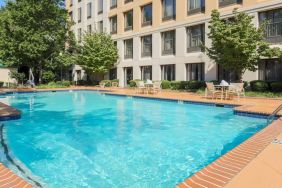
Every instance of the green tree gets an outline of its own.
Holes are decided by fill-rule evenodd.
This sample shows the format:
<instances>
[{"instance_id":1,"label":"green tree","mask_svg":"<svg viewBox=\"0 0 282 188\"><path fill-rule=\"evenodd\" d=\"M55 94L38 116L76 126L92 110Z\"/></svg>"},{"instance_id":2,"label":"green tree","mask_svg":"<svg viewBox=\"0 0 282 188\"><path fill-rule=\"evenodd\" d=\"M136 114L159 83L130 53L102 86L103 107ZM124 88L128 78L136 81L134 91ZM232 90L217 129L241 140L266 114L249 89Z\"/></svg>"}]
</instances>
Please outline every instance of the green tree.
<instances>
[{"instance_id":1,"label":"green tree","mask_svg":"<svg viewBox=\"0 0 282 188\"><path fill-rule=\"evenodd\" d=\"M111 36L105 33L86 33L81 44L78 48L77 64L81 65L86 71L88 74L99 73L97 74L102 74L106 72L117 62L118 58L118 51L115 45L113 39L112 41Z\"/></svg>"},{"instance_id":2,"label":"green tree","mask_svg":"<svg viewBox=\"0 0 282 188\"><path fill-rule=\"evenodd\" d=\"M211 15L211 19L209 27L210 31L207 36L211 39L211 47L206 47L207 55L217 63L223 66L225 69L235 71L237 75L241 77L246 70L255 71L259 62L262 57L268 57L281 56L281 50L278 48L270 48L269 44L265 40L265 35L264 30L266 23L262 24L259 28L255 27L252 21L253 17L244 12L238 12L234 9L234 16L230 19L224 19L220 18L220 14L217 10L213 10Z\"/></svg>"},{"instance_id":3,"label":"green tree","mask_svg":"<svg viewBox=\"0 0 282 188\"><path fill-rule=\"evenodd\" d=\"M25 75L26 74L22 73L17 72L19 71L13 70L9 73L9 76L17 81L17 82L22 84L23 86L23 84L26 79Z\"/></svg>"},{"instance_id":4,"label":"green tree","mask_svg":"<svg viewBox=\"0 0 282 188\"><path fill-rule=\"evenodd\" d=\"M26 66L33 69L37 81L41 82L42 72L51 60L57 57L60 53L60 51L64 51L66 41L68 37L68 31L69 25L67 17L67 11L63 8L64 0L18 0L12 1L8 0L5 7L2 8L0 12L0 59L3 60L4 64L11 67L17 67Z\"/></svg>"}]
</instances>

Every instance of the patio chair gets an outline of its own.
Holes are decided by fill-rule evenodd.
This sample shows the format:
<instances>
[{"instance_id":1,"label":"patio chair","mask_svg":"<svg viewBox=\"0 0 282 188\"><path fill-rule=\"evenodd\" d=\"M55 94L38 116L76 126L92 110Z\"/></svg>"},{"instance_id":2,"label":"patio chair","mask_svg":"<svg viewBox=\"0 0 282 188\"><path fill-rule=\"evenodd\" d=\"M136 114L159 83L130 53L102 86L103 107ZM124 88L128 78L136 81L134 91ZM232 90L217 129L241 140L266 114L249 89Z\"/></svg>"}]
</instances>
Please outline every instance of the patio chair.
<instances>
[{"instance_id":1,"label":"patio chair","mask_svg":"<svg viewBox=\"0 0 282 188\"><path fill-rule=\"evenodd\" d=\"M118 87L119 85L119 83L117 82L112 82L111 86L114 87Z\"/></svg>"},{"instance_id":2,"label":"patio chair","mask_svg":"<svg viewBox=\"0 0 282 188\"><path fill-rule=\"evenodd\" d=\"M154 94L155 94L161 91L161 81L156 81L154 82L153 83L153 87L151 89L151 93Z\"/></svg>"},{"instance_id":3,"label":"patio chair","mask_svg":"<svg viewBox=\"0 0 282 188\"><path fill-rule=\"evenodd\" d=\"M240 96L246 97L245 96L244 83L231 83L228 90L226 92L226 97L231 98L232 98L233 95L236 95L238 100L240 99Z\"/></svg>"},{"instance_id":4,"label":"patio chair","mask_svg":"<svg viewBox=\"0 0 282 188\"><path fill-rule=\"evenodd\" d=\"M208 96L211 96L213 100L215 96L220 95L222 100L223 96L223 91L221 90L216 90L215 86L214 86L213 82L206 82L205 97L206 98L208 98Z\"/></svg>"},{"instance_id":5,"label":"patio chair","mask_svg":"<svg viewBox=\"0 0 282 188\"><path fill-rule=\"evenodd\" d=\"M136 89L136 93L139 94L144 94L146 89L144 82L145 81L136 81L136 87L137 85Z\"/></svg>"},{"instance_id":6,"label":"patio chair","mask_svg":"<svg viewBox=\"0 0 282 188\"><path fill-rule=\"evenodd\" d=\"M102 81L99 83L99 87L104 88L105 88L106 83Z\"/></svg>"}]
</instances>

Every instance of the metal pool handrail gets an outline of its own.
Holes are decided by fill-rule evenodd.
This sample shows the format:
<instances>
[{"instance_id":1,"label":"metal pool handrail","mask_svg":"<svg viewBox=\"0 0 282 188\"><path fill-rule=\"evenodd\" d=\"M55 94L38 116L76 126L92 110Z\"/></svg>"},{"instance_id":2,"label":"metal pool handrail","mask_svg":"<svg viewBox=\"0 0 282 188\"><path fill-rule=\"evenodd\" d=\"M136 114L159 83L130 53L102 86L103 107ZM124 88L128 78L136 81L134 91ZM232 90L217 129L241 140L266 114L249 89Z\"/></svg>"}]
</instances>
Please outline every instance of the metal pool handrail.
<instances>
[{"instance_id":1,"label":"metal pool handrail","mask_svg":"<svg viewBox=\"0 0 282 188\"><path fill-rule=\"evenodd\" d=\"M282 110L282 104L271 113L273 114L270 114L267 118L267 122L270 123L274 120L275 116L279 113L278 112Z\"/></svg>"}]
</instances>

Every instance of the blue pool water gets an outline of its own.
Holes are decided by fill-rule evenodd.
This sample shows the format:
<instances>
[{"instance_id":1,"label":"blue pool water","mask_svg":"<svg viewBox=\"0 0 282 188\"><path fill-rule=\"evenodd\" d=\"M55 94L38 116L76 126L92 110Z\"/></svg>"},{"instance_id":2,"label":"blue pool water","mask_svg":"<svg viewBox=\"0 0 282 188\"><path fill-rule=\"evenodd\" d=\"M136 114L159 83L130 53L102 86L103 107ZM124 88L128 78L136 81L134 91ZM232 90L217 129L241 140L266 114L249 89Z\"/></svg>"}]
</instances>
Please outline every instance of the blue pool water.
<instances>
[{"instance_id":1,"label":"blue pool water","mask_svg":"<svg viewBox=\"0 0 282 188\"><path fill-rule=\"evenodd\" d=\"M103 95L93 91L77 91L75 92L48 92L33 94L16 94L4 98L9 103L23 112L21 119L5 122L5 135L7 144L13 156L49 187L57 188L66 187L95 187L104 188L113 187L122 188L126 187L143 188L170 188L202 168L258 131L266 126L266 120L234 115L232 109L209 106L188 104L179 104L175 102L159 101L137 98L133 98Z\"/></svg>"}]
</instances>

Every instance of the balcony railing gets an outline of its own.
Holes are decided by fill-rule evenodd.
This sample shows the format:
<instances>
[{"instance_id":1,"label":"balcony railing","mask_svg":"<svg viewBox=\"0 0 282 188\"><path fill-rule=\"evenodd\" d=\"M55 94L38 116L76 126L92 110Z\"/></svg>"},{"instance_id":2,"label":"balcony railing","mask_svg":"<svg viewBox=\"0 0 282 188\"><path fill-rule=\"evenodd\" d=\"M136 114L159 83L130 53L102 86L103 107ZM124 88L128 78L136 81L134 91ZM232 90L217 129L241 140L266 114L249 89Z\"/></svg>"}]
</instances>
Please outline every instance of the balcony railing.
<instances>
[{"instance_id":1,"label":"balcony railing","mask_svg":"<svg viewBox=\"0 0 282 188\"><path fill-rule=\"evenodd\" d=\"M221 0L223 1L219 1L219 7L230 6L228 5L237 4L241 4L243 0Z\"/></svg>"},{"instance_id":2,"label":"balcony railing","mask_svg":"<svg viewBox=\"0 0 282 188\"><path fill-rule=\"evenodd\" d=\"M265 31L266 40L269 42L273 43L282 42L282 22L278 22L276 23L272 23L267 25Z\"/></svg>"}]
</instances>

